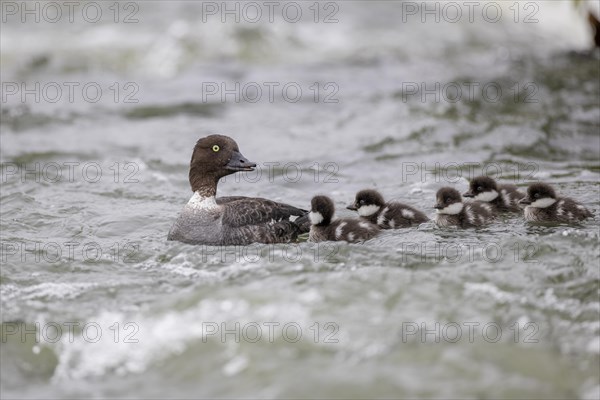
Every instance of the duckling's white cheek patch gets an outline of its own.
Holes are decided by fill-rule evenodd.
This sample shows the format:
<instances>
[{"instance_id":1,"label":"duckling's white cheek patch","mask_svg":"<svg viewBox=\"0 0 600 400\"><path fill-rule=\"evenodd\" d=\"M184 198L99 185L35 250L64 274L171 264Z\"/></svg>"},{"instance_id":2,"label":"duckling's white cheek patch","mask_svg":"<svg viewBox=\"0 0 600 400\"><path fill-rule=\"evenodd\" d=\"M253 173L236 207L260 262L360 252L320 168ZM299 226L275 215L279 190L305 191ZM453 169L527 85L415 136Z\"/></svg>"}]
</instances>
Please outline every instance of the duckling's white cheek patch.
<instances>
[{"instance_id":1,"label":"duckling's white cheek patch","mask_svg":"<svg viewBox=\"0 0 600 400\"><path fill-rule=\"evenodd\" d=\"M442 214L454 215L458 214L462 211L463 207L463 202L458 202L460 203L455 203L440 210L437 210L437 213Z\"/></svg>"},{"instance_id":2,"label":"duckling's white cheek patch","mask_svg":"<svg viewBox=\"0 0 600 400\"><path fill-rule=\"evenodd\" d=\"M376 213L380 208L380 206L374 205L369 205L365 206L362 206L357 210L359 215L365 217L370 216Z\"/></svg>"},{"instance_id":3,"label":"duckling's white cheek patch","mask_svg":"<svg viewBox=\"0 0 600 400\"><path fill-rule=\"evenodd\" d=\"M496 199L499 195L497 191L493 190L492 191L488 191L481 193L474 197L474 200L479 201L486 202L490 202Z\"/></svg>"},{"instance_id":4,"label":"duckling's white cheek patch","mask_svg":"<svg viewBox=\"0 0 600 400\"><path fill-rule=\"evenodd\" d=\"M545 208L549 207L555 203L556 201L555 199L549 198L542 198L544 199L537 200L530 205L531 207L538 208Z\"/></svg>"},{"instance_id":5,"label":"duckling's white cheek patch","mask_svg":"<svg viewBox=\"0 0 600 400\"><path fill-rule=\"evenodd\" d=\"M316 225L320 224L323 220L323 217L321 213L319 212L310 212L309 215L309 217L311 224Z\"/></svg>"}]
</instances>

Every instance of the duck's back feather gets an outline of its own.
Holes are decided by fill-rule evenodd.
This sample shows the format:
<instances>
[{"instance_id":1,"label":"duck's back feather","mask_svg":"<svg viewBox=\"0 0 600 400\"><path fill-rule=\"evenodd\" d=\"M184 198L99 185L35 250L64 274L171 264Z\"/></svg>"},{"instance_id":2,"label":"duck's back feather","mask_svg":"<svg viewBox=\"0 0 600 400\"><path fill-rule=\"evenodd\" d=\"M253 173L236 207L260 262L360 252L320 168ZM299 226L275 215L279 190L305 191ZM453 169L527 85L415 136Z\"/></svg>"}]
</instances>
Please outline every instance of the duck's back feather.
<instances>
[{"instance_id":1,"label":"duck's back feather","mask_svg":"<svg viewBox=\"0 0 600 400\"><path fill-rule=\"evenodd\" d=\"M222 223L224 226L237 227L261 225L285 221L289 222L293 222L307 213L307 211L285 204L261 198L237 197L226 197L224 198L217 198L217 204L223 205L223 214Z\"/></svg>"}]
</instances>

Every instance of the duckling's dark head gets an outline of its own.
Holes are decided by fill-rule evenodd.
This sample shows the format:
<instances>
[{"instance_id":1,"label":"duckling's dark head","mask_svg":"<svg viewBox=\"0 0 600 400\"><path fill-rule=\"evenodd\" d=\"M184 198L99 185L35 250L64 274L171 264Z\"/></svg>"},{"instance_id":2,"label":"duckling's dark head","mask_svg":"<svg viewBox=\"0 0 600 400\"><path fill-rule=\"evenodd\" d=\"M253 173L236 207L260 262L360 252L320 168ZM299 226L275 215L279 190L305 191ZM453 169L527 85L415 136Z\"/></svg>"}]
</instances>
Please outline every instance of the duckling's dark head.
<instances>
[{"instance_id":1,"label":"duckling's dark head","mask_svg":"<svg viewBox=\"0 0 600 400\"><path fill-rule=\"evenodd\" d=\"M550 185L543 183L534 183L529 186L527 190L527 196L518 202L519 204L528 205L538 208L544 208L548 207L553 204L556 200L556 194L554 190Z\"/></svg>"},{"instance_id":2,"label":"duckling's dark head","mask_svg":"<svg viewBox=\"0 0 600 400\"><path fill-rule=\"evenodd\" d=\"M496 181L492 178L485 176L479 176L472 179L469 186L469 190L462 195L465 197L470 197L475 199L475 200L487 202L491 201L498 197L499 193L498 188Z\"/></svg>"},{"instance_id":3,"label":"duckling's dark head","mask_svg":"<svg viewBox=\"0 0 600 400\"><path fill-rule=\"evenodd\" d=\"M356 194L354 203L347 206L347 209L357 211L360 216L370 216L378 212L385 204L385 202L381 194L375 190L367 189L360 191Z\"/></svg>"},{"instance_id":4,"label":"duckling's dark head","mask_svg":"<svg viewBox=\"0 0 600 400\"><path fill-rule=\"evenodd\" d=\"M451 214L449 215L459 214L462 210L463 206L461 194L455 189L450 187L444 187L439 189L436 195L436 204L434 207L437 211L438 214Z\"/></svg>"},{"instance_id":5,"label":"duckling's dark head","mask_svg":"<svg viewBox=\"0 0 600 400\"><path fill-rule=\"evenodd\" d=\"M333 201L329 197L320 195L314 197L311 201L311 212L309 213L309 217L312 225L316 225L323 226L329 225L333 217L335 209Z\"/></svg>"}]
</instances>

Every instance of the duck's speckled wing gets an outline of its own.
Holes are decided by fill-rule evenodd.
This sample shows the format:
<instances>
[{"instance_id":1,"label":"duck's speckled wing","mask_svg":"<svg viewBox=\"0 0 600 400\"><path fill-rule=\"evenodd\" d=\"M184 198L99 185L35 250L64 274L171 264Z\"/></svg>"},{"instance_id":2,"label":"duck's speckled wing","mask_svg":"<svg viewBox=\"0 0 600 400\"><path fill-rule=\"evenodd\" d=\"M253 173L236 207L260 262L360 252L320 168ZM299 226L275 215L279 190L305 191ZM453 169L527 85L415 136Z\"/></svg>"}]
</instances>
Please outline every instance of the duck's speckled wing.
<instances>
[{"instance_id":1,"label":"duck's speckled wing","mask_svg":"<svg viewBox=\"0 0 600 400\"><path fill-rule=\"evenodd\" d=\"M237 197L239 198L228 198L222 203L223 209L222 223L224 227L224 242L238 244L263 243L285 243L295 240L299 234L309 231L309 225L302 223L306 218L307 211L285 204L259 198Z\"/></svg>"},{"instance_id":2,"label":"duck's speckled wing","mask_svg":"<svg viewBox=\"0 0 600 400\"><path fill-rule=\"evenodd\" d=\"M224 226L237 227L266 224L284 221L293 222L308 212L293 206L260 198L240 198L227 201L223 204L223 217L222 222Z\"/></svg>"},{"instance_id":3,"label":"duck's speckled wing","mask_svg":"<svg viewBox=\"0 0 600 400\"><path fill-rule=\"evenodd\" d=\"M248 199L248 197L244 196L228 196L226 197L222 197L216 198L216 203L219 205L223 205L231 202L241 200Z\"/></svg>"}]
</instances>

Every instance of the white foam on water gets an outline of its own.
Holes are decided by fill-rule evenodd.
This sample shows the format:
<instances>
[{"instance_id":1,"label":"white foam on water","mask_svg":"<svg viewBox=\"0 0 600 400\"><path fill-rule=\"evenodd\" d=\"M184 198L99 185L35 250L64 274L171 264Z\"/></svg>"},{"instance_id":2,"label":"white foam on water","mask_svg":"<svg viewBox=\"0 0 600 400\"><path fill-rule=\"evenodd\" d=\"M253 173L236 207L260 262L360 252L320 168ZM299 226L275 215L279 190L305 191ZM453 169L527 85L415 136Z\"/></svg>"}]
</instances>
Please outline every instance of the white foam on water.
<instances>
[{"instance_id":1,"label":"white foam on water","mask_svg":"<svg viewBox=\"0 0 600 400\"><path fill-rule=\"evenodd\" d=\"M0 286L0 293L4 300L15 298L23 300L56 299L72 299L89 290L98 286L96 283L58 283L46 282L41 284L25 287L20 287L13 284Z\"/></svg>"},{"instance_id":2,"label":"white foam on water","mask_svg":"<svg viewBox=\"0 0 600 400\"><path fill-rule=\"evenodd\" d=\"M141 373L154 364L170 357L183 353L190 344L198 341L227 345L221 339L221 324L225 323L226 329L233 329L237 322L242 326L255 322L259 324L265 321L281 321L279 328L289 321L294 321L304 328L311 325L305 308L293 303L251 307L246 300L219 300L207 299L201 301L194 307L181 311L171 311L155 316L141 315L133 316L115 312L105 312L94 318L87 320L86 324L97 324L102 330L102 334L96 342L85 340L83 335L77 334L73 338L63 337L56 347L59 361L52 379L54 383L98 377L113 372L120 375ZM230 360L222 367L224 375L231 376L238 374L248 366L248 361L243 355L233 351ZM89 336L95 338L95 328L90 328ZM115 328L118 322L119 337L115 336ZM315 294L307 296L311 302L315 299ZM215 333L213 324L218 324L219 330ZM263 337L267 328L263 327Z\"/></svg>"}]
</instances>

